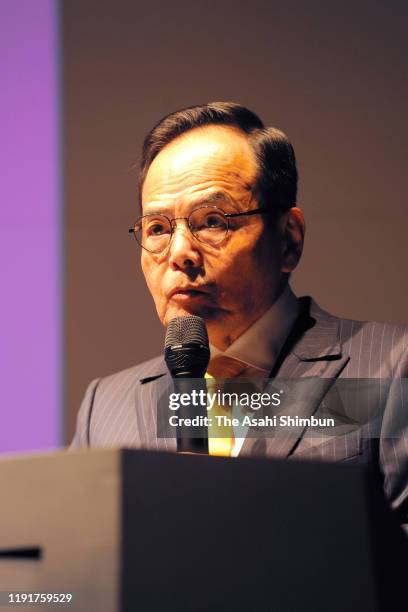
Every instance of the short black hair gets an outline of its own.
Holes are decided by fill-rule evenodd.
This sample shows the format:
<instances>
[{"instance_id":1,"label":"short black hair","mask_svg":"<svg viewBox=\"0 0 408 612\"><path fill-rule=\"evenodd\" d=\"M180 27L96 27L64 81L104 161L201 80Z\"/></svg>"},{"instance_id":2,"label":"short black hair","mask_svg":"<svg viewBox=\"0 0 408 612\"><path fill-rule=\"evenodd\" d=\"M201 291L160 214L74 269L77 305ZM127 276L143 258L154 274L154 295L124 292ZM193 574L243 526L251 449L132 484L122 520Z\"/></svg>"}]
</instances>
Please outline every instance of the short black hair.
<instances>
[{"instance_id":1,"label":"short black hair","mask_svg":"<svg viewBox=\"0 0 408 612\"><path fill-rule=\"evenodd\" d=\"M193 129L206 126L217 125L229 126L237 129L246 134L249 142L253 149L259 166L259 170L254 189L254 194L261 206L273 206L276 212L284 212L296 204L298 175L295 156L293 148L286 135L281 131L272 127L265 127L260 118L254 113L242 105L230 102L213 102L189 107L168 114L157 123L146 136L143 144L139 178L139 204L142 205L142 188L149 168L154 159L164 147L179 136Z\"/></svg>"}]
</instances>

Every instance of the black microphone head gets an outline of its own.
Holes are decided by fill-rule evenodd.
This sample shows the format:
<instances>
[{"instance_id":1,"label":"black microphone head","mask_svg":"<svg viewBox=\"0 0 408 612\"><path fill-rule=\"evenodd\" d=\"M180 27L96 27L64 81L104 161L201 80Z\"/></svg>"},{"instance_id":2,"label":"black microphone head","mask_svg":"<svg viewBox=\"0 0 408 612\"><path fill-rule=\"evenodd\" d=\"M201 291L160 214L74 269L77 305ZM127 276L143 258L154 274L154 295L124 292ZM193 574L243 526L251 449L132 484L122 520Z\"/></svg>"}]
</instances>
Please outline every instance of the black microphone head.
<instances>
[{"instance_id":1,"label":"black microphone head","mask_svg":"<svg viewBox=\"0 0 408 612\"><path fill-rule=\"evenodd\" d=\"M207 331L205 323L201 317L193 315L174 317L169 323L167 328L165 340L165 348L177 345L190 344L188 343L202 345L208 347L209 343Z\"/></svg>"},{"instance_id":2,"label":"black microphone head","mask_svg":"<svg viewBox=\"0 0 408 612\"><path fill-rule=\"evenodd\" d=\"M200 317L193 315L187 315L189 316L177 317L171 320L168 325L165 340L165 358L166 364L170 372L173 377L199 378L203 377L207 368L210 356L208 336L206 326L204 320Z\"/></svg>"}]
</instances>

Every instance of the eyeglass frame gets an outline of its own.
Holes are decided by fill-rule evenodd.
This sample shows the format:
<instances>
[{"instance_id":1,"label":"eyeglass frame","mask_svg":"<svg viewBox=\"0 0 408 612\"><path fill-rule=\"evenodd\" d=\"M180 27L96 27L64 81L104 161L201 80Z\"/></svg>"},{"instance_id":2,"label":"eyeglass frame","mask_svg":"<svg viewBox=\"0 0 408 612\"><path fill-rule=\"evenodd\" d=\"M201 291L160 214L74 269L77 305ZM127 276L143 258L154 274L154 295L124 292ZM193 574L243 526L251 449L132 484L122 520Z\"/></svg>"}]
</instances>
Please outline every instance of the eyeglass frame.
<instances>
[{"instance_id":1,"label":"eyeglass frame","mask_svg":"<svg viewBox=\"0 0 408 612\"><path fill-rule=\"evenodd\" d=\"M225 235L222 241L218 242L221 244L227 238L230 227L228 221L229 219L244 216L249 216L257 214L269 214L276 213L277 211L260 207L260 208L250 210L237 213L226 213L220 208L214 205L203 205L205 206L200 206L191 211L187 217L175 217L171 219L162 213L148 213L145 215L141 215L135 223L133 228L129 228L128 233L133 234L138 245L149 253L157 254L162 253L167 249L171 242L174 231L174 229L177 225L172 223L178 220L186 220L190 231L193 237L199 242L212 246L211 244L201 240L196 236L191 228L189 220L191 215L196 211L205 208L211 208L217 210L223 214L227 221L227 227ZM135 229L136 224L142 219L153 215L164 217L169 223L171 231L168 243L161 251L152 251L148 249L139 242L136 236Z\"/></svg>"}]
</instances>

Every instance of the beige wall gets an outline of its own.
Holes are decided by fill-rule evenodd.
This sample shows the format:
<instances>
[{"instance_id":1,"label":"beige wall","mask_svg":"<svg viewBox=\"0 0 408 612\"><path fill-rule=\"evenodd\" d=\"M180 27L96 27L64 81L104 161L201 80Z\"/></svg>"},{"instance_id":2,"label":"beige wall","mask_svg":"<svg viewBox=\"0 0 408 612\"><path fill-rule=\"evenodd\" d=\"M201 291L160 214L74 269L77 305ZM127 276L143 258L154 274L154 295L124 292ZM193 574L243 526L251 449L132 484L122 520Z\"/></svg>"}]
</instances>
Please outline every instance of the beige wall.
<instances>
[{"instance_id":1,"label":"beige wall","mask_svg":"<svg viewBox=\"0 0 408 612\"><path fill-rule=\"evenodd\" d=\"M65 298L67 440L71 439L75 415L87 383L94 377L108 374L161 353L163 334L141 276L136 245L127 232L136 215L136 174L131 165L137 162L143 136L162 115L180 107L211 100L238 100L258 113L266 124L284 129L295 144L300 174L299 204L304 208L307 220L307 237L304 258L292 281L296 292L312 294L322 306L339 315L408 323L408 299L405 268L408 227L405 198L406 124L406 2L381 3L373 0L356 2L292 1L211 2L115 0L66 0L63 4L64 133L66 277Z\"/></svg>"}]
</instances>

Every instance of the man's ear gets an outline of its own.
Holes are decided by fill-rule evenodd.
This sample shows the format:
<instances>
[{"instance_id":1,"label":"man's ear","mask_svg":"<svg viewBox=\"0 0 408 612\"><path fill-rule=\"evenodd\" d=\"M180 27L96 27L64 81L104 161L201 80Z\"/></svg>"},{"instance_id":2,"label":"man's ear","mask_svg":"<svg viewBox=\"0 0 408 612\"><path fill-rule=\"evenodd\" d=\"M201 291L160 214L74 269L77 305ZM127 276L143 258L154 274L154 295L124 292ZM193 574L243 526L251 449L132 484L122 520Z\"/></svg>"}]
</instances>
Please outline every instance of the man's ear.
<instances>
[{"instance_id":1,"label":"man's ear","mask_svg":"<svg viewBox=\"0 0 408 612\"><path fill-rule=\"evenodd\" d=\"M291 273L296 267L302 254L305 230L305 221L303 213L301 209L297 207L292 207L286 215L286 222L283 228L283 243L282 266L282 272Z\"/></svg>"}]
</instances>

